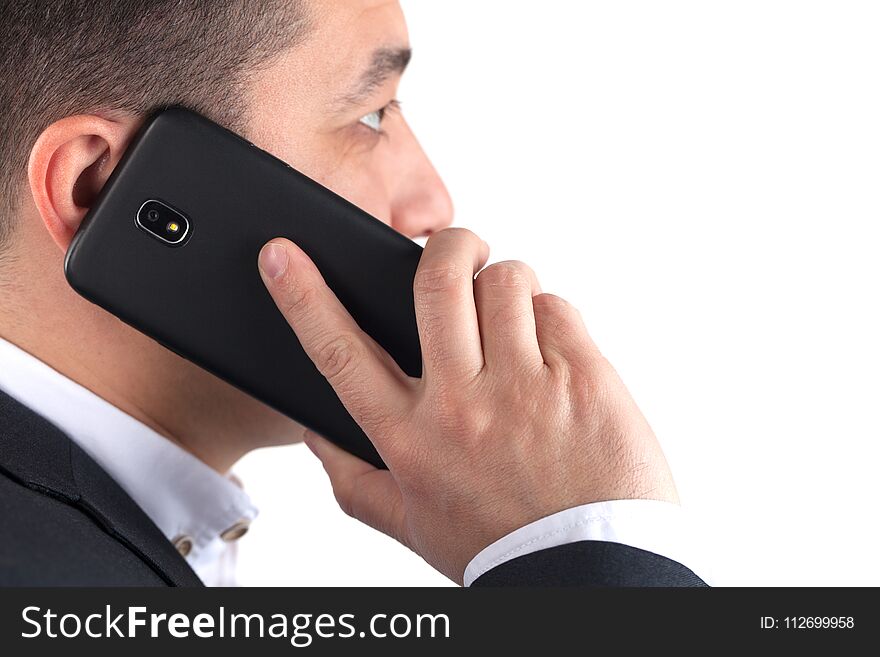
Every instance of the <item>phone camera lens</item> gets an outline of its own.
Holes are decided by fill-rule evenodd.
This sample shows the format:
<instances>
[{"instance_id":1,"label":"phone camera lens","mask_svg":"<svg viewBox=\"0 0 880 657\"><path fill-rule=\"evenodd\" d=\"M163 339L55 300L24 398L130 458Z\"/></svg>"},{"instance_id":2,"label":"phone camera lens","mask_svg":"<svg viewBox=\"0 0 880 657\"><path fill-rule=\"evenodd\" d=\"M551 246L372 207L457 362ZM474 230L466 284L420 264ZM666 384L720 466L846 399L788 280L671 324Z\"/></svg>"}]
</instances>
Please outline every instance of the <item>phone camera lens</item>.
<instances>
[{"instance_id":1,"label":"phone camera lens","mask_svg":"<svg viewBox=\"0 0 880 657\"><path fill-rule=\"evenodd\" d=\"M137 226L144 230L168 245L174 246L182 244L187 240L191 232L189 219L179 210L161 201L152 199L145 202L139 209L135 218Z\"/></svg>"}]
</instances>

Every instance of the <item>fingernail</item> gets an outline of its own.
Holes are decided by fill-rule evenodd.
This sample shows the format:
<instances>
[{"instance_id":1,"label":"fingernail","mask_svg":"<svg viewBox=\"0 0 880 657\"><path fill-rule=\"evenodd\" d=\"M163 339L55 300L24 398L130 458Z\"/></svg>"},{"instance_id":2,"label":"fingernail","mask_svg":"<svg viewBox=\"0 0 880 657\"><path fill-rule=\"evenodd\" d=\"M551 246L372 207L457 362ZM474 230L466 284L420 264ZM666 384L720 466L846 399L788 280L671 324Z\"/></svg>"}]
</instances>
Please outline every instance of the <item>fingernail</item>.
<instances>
[{"instance_id":1,"label":"fingernail","mask_svg":"<svg viewBox=\"0 0 880 657\"><path fill-rule=\"evenodd\" d=\"M270 243L261 250L259 257L259 266L264 275L268 278L273 279L279 278L285 271L288 265L288 256L286 250L283 246L275 243Z\"/></svg>"}]
</instances>

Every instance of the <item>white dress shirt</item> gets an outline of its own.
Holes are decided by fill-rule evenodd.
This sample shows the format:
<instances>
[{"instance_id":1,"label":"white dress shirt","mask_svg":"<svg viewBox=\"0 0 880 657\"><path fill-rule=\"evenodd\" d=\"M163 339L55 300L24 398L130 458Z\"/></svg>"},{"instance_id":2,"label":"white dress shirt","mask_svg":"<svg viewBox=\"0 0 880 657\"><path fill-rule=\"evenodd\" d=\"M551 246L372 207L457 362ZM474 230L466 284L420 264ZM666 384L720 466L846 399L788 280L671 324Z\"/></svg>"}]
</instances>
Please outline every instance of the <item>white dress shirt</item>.
<instances>
[{"instance_id":1,"label":"white dress shirt","mask_svg":"<svg viewBox=\"0 0 880 657\"><path fill-rule=\"evenodd\" d=\"M124 412L6 340L0 339L0 389L56 426L75 442L111 476L143 510L186 559L204 583L214 586L235 586L236 539L240 537L257 514L257 510L241 487L231 475L224 477L191 454Z\"/></svg>"},{"instance_id":2,"label":"white dress shirt","mask_svg":"<svg viewBox=\"0 0 880 657\"><path fill-rule=\"evenodd\" d=\"M258 512L233 475L223 476L174 443L13 344L0 338L0 389L58 427L94 459L144 511L186 559L207 586L235 585L235 540L243 534ZM511 559L551 547L583 540L611 541L646 550L682 563L708 582L705 568L700 562L699 540L680 506L664 502L645 500L619 500L582 505L545 517L511 533L485 548L468 564L464 576L465 587L491 569Z\"/></svg>"}]
</instances>

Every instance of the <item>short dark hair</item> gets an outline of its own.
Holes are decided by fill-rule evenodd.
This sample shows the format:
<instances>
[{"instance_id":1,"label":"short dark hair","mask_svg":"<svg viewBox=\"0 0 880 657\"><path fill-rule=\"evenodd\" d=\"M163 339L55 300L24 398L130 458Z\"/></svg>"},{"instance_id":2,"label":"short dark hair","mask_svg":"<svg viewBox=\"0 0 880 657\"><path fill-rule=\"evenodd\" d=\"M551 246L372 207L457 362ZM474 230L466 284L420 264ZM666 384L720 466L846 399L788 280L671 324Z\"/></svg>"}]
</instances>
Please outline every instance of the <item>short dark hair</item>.
<instances>
[{"instance_id":1,"label":"short dark hair","mask_svg":"<svg viewBox=\"0 0 880 657\"><path fill-rule=\"evenodd\" d=\"M185 105L232 129L240 129L246 120L245 86L250 72L303 39L309 27L303 0L0 0L0 249L13 231L12 216L17 209L16 193L24 179L30 149L42 131L55 120L75 114L117 110L143 114L166 105Z\"/></svg>"}]
</instances>

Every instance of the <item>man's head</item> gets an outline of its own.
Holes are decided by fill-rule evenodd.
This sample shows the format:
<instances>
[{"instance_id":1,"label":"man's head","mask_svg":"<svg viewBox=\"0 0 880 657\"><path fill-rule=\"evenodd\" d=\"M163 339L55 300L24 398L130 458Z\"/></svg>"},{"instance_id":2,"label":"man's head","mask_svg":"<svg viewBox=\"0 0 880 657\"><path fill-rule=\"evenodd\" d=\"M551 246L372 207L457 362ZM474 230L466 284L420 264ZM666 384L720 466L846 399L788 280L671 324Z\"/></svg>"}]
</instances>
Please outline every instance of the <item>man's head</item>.
<instances>
[{"instance_id":1,"label":"man's head","mask_svg":"<svg viewBox=\"0 0 880 657\"><path fill-rule=\"evenodd\" d=\"M308 31L303 3L272 0L263 3L220 0L191 0L182 2L98 0L3 0L0 4L0 63L0 163L3 210L2 232L7 235L15 225L12 216L31 147L44 129L65 116L110 111L141 115L163 104L185 104L234 129L242 129L246 111L243 91L250 75L281 51L303 40Z\"/></svg>"},{"instance_id":2,"label":"man's head","mask_svg":"<svg viewBox=\"0 0 880 657\"><path fill-rule=\"evenodd\" d=\"M148 111L171 104L183 104L239 132L410 237L424 235L447 226L452 218L448 194L398 111L395 99L397 84L409 58L408 34L398 2L381 0L0 0L0 333L221 468L252 446L292 440L296 426L131 330L107 314L77 297L62 279L63 254L85 214ZM170 397L171 389L192 391L188 405ZM222 457L212 453L224 440L231 444ZM193 409L184 417L173 409Z\"/></svg>"}]
</instances>

